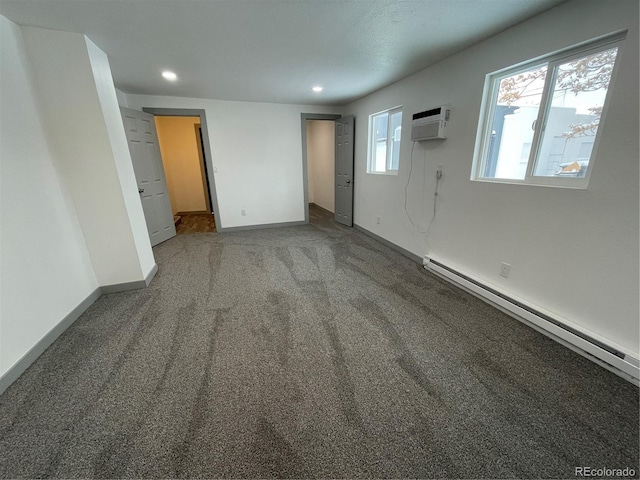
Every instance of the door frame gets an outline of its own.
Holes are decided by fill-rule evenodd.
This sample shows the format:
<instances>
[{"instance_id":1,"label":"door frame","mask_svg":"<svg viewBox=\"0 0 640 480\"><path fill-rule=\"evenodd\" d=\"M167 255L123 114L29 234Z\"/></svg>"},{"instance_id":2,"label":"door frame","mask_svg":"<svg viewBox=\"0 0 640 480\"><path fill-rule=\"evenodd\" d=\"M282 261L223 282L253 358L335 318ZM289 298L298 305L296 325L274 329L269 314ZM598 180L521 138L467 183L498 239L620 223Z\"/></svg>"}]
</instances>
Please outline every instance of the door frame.
<instances>
[{"instance_id":1,"label":"door frame","mask_svg":"<svg viewBox=\"0 0 640 480\"><path fill-rule=\"evenodd\" d=\"M209 185L210 189L209 194L214 210L214 222L217 232L224 230L219 226L220 213L215 182L214 170L212 162L212 156L210 146L209 133L206 118L205 109L166 108L143 107L141 111L157 116L168 116L199 117L202 133L202 144L204 149L205 163L208 172L212 172L209 178Z\"/></svg>"},{"instance_id":2,"label":"door frame","mask_svg":"<svg viewBox=\"0 0 640 480\"><path fill-rule=\"evenodd\" d=\"M309 223L309 209L308 174L307 144L306 121L309 120L327 120L334 121L341 118L342 114L329 114L307 113L301 113L302 146L302 158L303 180L303 188L304 192L303 196L305 217L304 220L305 225Z\"/></svg>"},{"instance_id":3,"label":"door frame","mask_svg":"<svg viewBox=\"0 0 640 480\"><path fill-rule=\"evenodd\" d=\"M205 159L201 124L194 124L194 130L198 148L197 147L198 153L202 180L206 206L210 213L214 211L210 193L210 177Z\"/></svg>"}]
</instances>

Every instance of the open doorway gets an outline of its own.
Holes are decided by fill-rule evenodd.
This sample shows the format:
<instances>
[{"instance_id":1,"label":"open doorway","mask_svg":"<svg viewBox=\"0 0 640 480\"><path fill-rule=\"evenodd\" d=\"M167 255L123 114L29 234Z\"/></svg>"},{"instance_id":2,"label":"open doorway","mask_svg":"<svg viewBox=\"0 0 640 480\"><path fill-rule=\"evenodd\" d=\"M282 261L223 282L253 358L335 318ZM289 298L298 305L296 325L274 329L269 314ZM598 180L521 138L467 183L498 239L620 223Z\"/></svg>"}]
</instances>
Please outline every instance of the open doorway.
<instances>
[{"instance_id":1,"label":"open doorway","mask_svg":"<svg viewBox=\"0 0 640 480\"><path fill-rule=\"evenodd\" d=\"M212 208L208 191L208 177L202 149L200 118L191 116L155 116L155 121L161 155L167 182L167 186L175 222L177 234L190 233L203 233L215 231L215 225L213 221Z\"/></svg>"},{"instance_id":2,"label":"open doorway","mask_svg":"<svg viewBox=\"0 0 640 480\"><path fill-rule=\"evenodd\" d=\"M307 156L309 204L317 206L331 213L335 213L335 122L331 120L306 120L307 134Z\"/></svg>"},{"instance_id":3,"label":"open doorway","mask_svg":"<svg viewBox=\"0 0 640 480\"><path fill-rule=\"evenodd\" d=\"M186 109L167 109L145 108L143 110L154 115L161 153L177 234L216 232L217 216L218 211L214 179L212 175L211 157L204 110Z\"/></svg>"},{"instance_id":4,"label":"open doorway","mask_svg":"<svg viewBox=\"0 0 640 480\"><path fill-rule=\"evenodd\" d=\"M301 114L302 128L303 167L305 222L309 222L309 210L321 210L327 213L334 214L335 190L335 120L341 118L341 115L318 114Z\"/></svg>"}]
</instances>

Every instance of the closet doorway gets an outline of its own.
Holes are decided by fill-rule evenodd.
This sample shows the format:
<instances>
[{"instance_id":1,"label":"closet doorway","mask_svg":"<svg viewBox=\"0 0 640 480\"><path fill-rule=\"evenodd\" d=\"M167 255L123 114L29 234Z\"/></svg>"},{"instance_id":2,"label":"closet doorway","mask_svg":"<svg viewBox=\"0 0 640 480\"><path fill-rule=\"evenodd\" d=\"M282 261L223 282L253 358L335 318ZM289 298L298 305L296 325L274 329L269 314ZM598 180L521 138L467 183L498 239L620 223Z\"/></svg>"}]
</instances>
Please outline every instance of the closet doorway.
<instances>
[{"instance_id":1,"label":"closet doorway","mask_svg":"<svg viewBox=\"0 0 640 480\"><path fill-rule=\"evenodd\" d=\"M301 113L302 127L303 169L305 221L309 221L310 210L317 212L321 210L325 213L335 213L335 122L341 115Z\"/></svg>"},{"instance_id":2,"label":"closet doorway","mask_svg":"<svg viewBox=\"0 0 640 480\"><path fill-rule=\"evenodd\" d=\"M187 116L158 115L154 116L159 144L177 234L216 232L216 227L214 213L214 206L211 196L211 184L208 172L203 139L203 130L200 116Z\"/></svg>"}]
</instances>

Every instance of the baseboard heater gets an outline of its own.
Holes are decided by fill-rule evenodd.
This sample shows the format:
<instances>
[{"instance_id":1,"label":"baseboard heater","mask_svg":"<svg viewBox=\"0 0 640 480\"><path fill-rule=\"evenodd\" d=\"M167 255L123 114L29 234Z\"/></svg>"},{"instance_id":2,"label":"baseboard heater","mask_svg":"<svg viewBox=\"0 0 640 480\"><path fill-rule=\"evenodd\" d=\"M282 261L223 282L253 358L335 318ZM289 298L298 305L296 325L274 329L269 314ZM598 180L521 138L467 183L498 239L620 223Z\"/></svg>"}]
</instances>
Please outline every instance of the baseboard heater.
<instances>
[{"instance_id":1,"label":"baseboard heater","mask_svg":"<svg viewBox=\"0 0 640 480\"><path fill-rule=\"evenodd\" d=\"M499 291L484 284L426 255L423 262L426 269L460 286L519 320L523 320L543 333L551 336L573 350L588 357L597 363L632 381L637 384L640 377L640 361L594 337Z\"/></svg>"}]
</instances>

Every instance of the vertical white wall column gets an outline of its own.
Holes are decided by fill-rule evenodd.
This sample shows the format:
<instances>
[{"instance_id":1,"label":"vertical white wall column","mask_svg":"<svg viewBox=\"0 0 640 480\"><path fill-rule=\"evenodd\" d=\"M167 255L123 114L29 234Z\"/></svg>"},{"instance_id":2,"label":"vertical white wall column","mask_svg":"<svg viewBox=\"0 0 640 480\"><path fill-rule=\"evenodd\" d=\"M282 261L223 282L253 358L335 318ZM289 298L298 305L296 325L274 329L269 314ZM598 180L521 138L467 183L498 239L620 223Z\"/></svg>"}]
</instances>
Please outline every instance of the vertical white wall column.
<instances>
[{"instance_id":1,"label":"vertical white wall column","mask_svg":"<svg viewBox=\"0 0 640 480\"><path fill-rule=\"evenodd\" d=\"M142 280L153 271L155 264L137 191L137 187L120 115L116 93L106 55L83 35L35 28L23 28L29 58L33 67L35 85L39 96L46 131L59 168L74 201L93 267L100 286L124 284Z\"/></svg>"}]
</instances>

